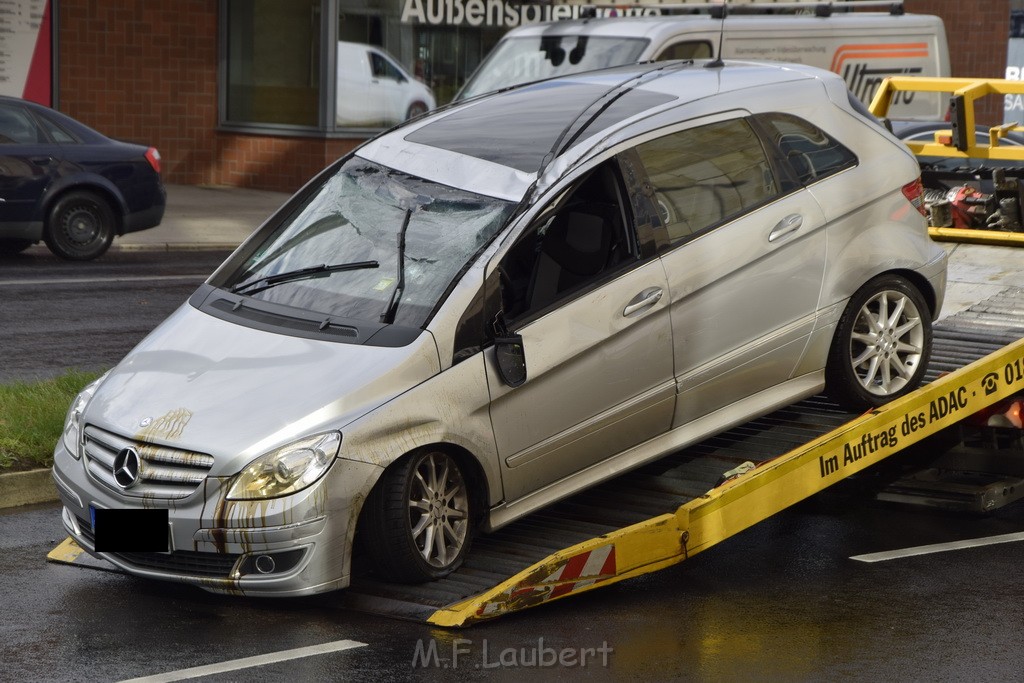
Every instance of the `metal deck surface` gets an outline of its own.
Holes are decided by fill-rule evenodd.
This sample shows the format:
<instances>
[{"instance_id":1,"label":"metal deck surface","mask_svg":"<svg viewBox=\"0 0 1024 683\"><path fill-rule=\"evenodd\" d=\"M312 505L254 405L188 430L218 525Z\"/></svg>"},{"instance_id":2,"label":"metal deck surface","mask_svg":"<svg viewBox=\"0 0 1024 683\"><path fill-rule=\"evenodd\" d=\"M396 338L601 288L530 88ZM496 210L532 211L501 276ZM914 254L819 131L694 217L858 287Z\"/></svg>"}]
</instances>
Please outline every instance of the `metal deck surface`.
<instances>
[{"instance_id":1,"label":"metal deck surface","mask_svg":"<svg viewBox=\"0 0 1024 683\"><path fill-rule=\"evenodd\" d=\"M822 396L816 396L734 428L543 509L496 532L475 539L464 567L443 580L414 586L378 582L357 564L352 585L343 592L342 602L349 608L419 620L426 619L436 610L484 591L564 548L678 508L716 486L726 472L749 460L760 465L840 426L857 416L843 411ZM935 324L932 356L925 381L973 362L1024 336L1024 289L1012 288Z\"/></svg>"}]
</instances>

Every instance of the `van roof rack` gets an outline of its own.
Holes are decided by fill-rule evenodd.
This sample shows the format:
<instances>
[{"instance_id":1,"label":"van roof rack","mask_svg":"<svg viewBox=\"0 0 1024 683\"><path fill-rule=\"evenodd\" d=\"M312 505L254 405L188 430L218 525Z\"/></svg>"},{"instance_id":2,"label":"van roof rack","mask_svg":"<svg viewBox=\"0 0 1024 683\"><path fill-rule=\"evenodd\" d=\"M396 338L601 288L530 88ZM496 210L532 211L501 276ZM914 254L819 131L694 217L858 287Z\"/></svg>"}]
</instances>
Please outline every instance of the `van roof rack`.
<instances>
[{"instance_id":1,"label":"van roof rack","mask_svg":"<svg viewBox=\"0 0 1024 683\"><path fill-rule=\"evenodd\" d=\"M772 13L778 10L813 10L816 17L830 17L834 10L846 11L864 8L887 8L890 15L901 15L905 13L903 0L732 0L728 2L691 2L687 0L646 0L642 2L625 3L615 0L587 0L583 2L576 0L521 0L521 4L580 5L586 8L612 8L619 9L652 8L677 12L687 12L698 13L706 10L712 17L721 18L727 12L731 14Z\"/></svg>"}]
</instances>

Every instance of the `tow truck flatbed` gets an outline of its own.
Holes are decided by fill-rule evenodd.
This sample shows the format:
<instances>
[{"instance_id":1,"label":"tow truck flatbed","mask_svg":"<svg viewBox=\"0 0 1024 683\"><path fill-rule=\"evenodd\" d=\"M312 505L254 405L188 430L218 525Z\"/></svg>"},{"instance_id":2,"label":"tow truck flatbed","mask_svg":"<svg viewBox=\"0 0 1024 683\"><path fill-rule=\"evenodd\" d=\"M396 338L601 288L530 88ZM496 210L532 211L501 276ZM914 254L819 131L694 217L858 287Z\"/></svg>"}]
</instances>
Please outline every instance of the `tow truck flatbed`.
<instances>
[{"instance_id":1,"label":"tow truck flatbed","mask_svg":"<svg viewBox=\"0 0 1024 683\"><path fill-rule=\"evenodd\" d=\"M416 586L378 582L356 562L352 585L340 595L340 604L351 609L448 626L464 626L674 565L907 447L936 434L981 409L1024 390L1024 289L1012 288L936 324L926 386L862 416L843 412L823 397L814 397L751 421L594 487L476 540L465 565L445 579ZM95 567L108 564L89 557L69 539L50 553L49 560Z\"/></svg>"}]
</instances>

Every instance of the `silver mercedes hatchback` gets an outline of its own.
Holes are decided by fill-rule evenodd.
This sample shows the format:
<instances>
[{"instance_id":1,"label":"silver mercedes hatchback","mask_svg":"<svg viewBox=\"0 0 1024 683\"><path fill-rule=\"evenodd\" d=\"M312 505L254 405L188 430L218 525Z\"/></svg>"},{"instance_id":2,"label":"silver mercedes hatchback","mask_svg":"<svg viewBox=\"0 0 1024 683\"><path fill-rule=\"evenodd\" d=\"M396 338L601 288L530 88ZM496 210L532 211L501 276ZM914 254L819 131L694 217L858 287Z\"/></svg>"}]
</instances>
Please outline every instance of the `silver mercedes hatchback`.
<instances>
[{"instance_id":1,"label":"silver mercedes hatchback","mask_svg":"<svg viewBox=\"0 0 1024 683\"><path fill-rule=\"evenodd\" d=\"M190 583L212 591L271 596L308 594L348 586L354 540L380 578L415 583L444 576L462 563L472 538L617 474L821 390L852 409L881 405L920 383L929 357L932 320L942 305L946 256L927 236L917 164L907 149L860 109L838 76L807 67L773 64L667 62L574 75L479 98L425 116L373 139L317 176L238 249L185 304L72 403L52 471L63 502L63 524L81 546L135 575Z\"/></svg>"}]
</instances>

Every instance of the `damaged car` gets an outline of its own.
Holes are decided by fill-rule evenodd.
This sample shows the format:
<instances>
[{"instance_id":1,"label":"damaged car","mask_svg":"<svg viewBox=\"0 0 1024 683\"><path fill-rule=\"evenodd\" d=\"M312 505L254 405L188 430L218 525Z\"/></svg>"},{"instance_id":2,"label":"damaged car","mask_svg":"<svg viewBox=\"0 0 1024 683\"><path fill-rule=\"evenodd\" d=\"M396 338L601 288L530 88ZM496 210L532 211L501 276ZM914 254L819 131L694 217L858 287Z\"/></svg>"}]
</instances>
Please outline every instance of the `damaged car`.
<instances>
[{"instance_id":1,"label":"damaged car","mask_svg":"<svg viewBox=\"0 0 1024 683\"><path fill-rule=\"evenodd\" d=\"M919 385L929 359L932 322L943 304L947 255L927 235L918 165L908 150L867 115L837 75L801 65L684 62L637 65L563 77L472 100L409 122L364 144L317 176L246 241L181 307L71 404L52 470L63 504L63 525L82 547L136 576L189 583L215 592L286 597L346 587L351 581L354 546L383 580L423 583L459 568L475 538L573 493L823 389L839 404L858 409L883 404Z\"/></svg>"}]
</instances>

